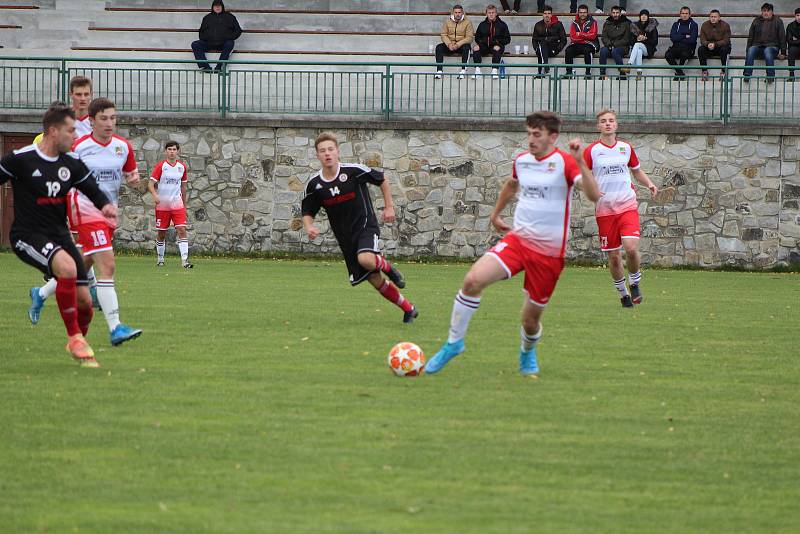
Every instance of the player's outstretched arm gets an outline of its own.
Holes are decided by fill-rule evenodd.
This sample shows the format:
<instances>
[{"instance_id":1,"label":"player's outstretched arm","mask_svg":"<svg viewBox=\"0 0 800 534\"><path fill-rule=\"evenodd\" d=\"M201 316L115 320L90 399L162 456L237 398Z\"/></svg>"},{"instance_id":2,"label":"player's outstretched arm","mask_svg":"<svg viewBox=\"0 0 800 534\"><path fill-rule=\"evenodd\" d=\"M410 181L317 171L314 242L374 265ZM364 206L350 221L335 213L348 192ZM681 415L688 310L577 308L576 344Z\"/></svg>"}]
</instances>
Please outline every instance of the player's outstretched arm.
<instances>
[{"instance_id":1,"label":"player's outstretched arm","mask_svg":"<svg viewBox=\"0 0 800 534\"><path fill-rule=\"evenodd\" d=\"M380 187L384 201L384 207L382 215L383 222L388 223L393 223L396 219L391 188L388 180L384 179L381 184Z\"/></svg>"},{"instance_id":2,"label":"player's outstretched arm","mask_svg":"<svg viewBox=\"0 0 800 534\"><path fill-rule=\"evenodd\" d=\"M637 182L643 186L647 187L653 197L657 195L659 190L646 173L640 168L633 171L633 175Z\"/></svg>"},{"instance_id":3,"label":"player's outstretched arm","mask_svg":"<svg viewBox=\"0 0 800 534\"><path fill-rule=\"evenodd\" d=\"M500 192L494 209L490 217L490 221L495 228L504 233L510 231L512 227L502 218L502 212L508 204L515 196L517 193L519 188L519 184L517 180L513 178L509 178L503 186Z\"/></svg>"},{"instance_id":4,"label":"player's outstretched arm","mask_svg":"<svg viewBox=\"0 0 800 534\"><path fill-rule=\"evenodd\" d=\"M581 180L576 186L583 191L587 198L593 202L597 202L602 195L601 191L592 171L588 166L583 156L583 147L582 142L577 137L569 141L568 146L571 154L578 164L581 174Z\"/></svg>"},{"instance_id":5,"label":"player's outstretched arm","mask_svg":"<svg viewBox=\"0 0 800 534\"><path fill-rule=\"evenodd\" d=\"M319 236L320 232L318 228L313 224L314 218L310 215L304 215L302 218L305 232L308 234L309 240L313 241Z\"/></svg>"}]
</instances>

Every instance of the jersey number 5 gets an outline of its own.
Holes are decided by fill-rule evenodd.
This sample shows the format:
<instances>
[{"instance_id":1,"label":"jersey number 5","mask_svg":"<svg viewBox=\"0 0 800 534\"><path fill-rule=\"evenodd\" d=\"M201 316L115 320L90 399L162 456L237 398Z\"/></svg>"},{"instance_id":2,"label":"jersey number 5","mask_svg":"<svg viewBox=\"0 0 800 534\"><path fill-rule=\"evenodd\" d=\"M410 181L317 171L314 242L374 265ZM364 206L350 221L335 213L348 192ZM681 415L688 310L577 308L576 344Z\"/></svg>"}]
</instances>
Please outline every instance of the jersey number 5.
<instances>
[{"instance_id":1,"label":"jersey number 5","mask_svg":"<svg viewBox=\"0 0 800 534\"><path fill-rule=\"evenodd\" d=\"M99 246L103 246L108 244L107 238L103 230L99 230L97 231L91 231L91 235L93 242L93 246L97 247Z\"/></svg>"},{"instance_id":2,"label":"jersey number 5","mask_svg":"<svg viewBox=\"0 0 800 534\"><path fill-rule=\"evenodd\" d=\"M60 191L62 185L58 182L48 181L46 185L48 189L48 197L56 197Z\"/></svg>"}]
</instances>

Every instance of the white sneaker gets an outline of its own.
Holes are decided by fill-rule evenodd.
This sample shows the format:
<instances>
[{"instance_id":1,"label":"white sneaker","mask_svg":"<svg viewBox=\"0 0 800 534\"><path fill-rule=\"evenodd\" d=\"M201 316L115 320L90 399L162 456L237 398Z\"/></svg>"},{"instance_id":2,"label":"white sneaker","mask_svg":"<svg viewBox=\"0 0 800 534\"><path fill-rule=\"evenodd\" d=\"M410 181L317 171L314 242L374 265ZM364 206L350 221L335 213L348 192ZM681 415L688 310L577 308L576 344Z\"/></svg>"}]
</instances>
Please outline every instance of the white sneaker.
<instances>
[{"instance_id":1,"label":"white sneaker","mask_svg":"<svg viewBox=\"0 0 800 534\"><path fill-rule=\"evenodd\" d=\"M475 72L473 76L473 79L477 79L482 74L481 71L480 67L476 67L475 70Z\"/></svg>"},{"instance_id":2,"label":"white sneaker","mask_svg":"<svg viewBox=\"0 0 800 534\"><path fill-rule=\"evenodd\" d=\"M622 9L621 12L622 15L626 15L626 10Z\"/></svg>"},{"instance_id":3,"label":"white sneaker","mask_svg":"<svg viewBox=\"0 0 800 534\"><path fill-rule=\"evenodd\" d=\"M596 9L595 14L602 14L605 12L601 9Z\"/></svg>"},{"instance_id":4,"label":"white sneaker","mask_svg":"<svg viewBox=\"0 0 800 534\"><path fill-rule=\"evenodd\" d=\"M499 79L498 70L499 69L493 68L492 71L492 78L495 79Z\"/></svg>"},{"instance_id":5,"label":"white sneaker","mask_svg":"<svg viewBox=\"0 0 800 534\"><path fill-rule=\"evenodd\" d=\"M459 79L463 79L465 78L466 70L465 68L462 68L460 71L458 78Z\"/></svg>"},{"instance_id":6,"label":"white sneaker","mask_svg":"<svg viewBox=\"0 0 800 534\"><path fill-rule=\"evenodd\" d=\"M442 79L442 71L436 71L435 78L436 79Z\"/></svg>"}]
</instances>

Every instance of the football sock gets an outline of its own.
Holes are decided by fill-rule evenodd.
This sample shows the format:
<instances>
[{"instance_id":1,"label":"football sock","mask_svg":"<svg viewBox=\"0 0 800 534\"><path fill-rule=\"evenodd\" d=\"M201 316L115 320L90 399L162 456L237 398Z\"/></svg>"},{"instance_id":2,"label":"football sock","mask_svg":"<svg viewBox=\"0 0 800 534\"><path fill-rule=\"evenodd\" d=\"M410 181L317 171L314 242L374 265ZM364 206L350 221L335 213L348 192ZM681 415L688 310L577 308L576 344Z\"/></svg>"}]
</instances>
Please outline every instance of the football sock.
<instances>
[{"instance_id":1,"label":"football sock","mask_svg":"<svg viewBox=\"0 0 800 534\"><path fill-rule=\"evenodd\" d=\"M383 285L378 290L383 297L401 308L405 312L412 311L413 305L401 295L397 287L392 283L388 281L384 281Z\"/></svg>"},{"instance_id":2,"label":"football sock","mask_svg":"<svg viewBox=\"0 0 800 534\"><path fill-rule=\"evenodd\" d=\"M480 297L473 297L465 296L460 290L455 298L451 318L450 329L449 331L448 342L452 343L464 338L472 315L477 311L480 303Z\"/></svg>"},{"instance_id":3,"label":"football sock","mask_svg":"<svg viewBox=\"0 0 800 534\"><path fill-rule=\"evenodd\" d=\"M375 254L376 267L377 270L387 274L391 271L392 267L391 263L386 259L380 255Z\"/></svg>"},{"instance_id":4,"label":"football sock","mask_svg":"<svg viewBox=\"0 0 800 534\"><path fill-rule=\"evenodd\" d=\"M540 322L538 330L535 334L529 335L522 326L520 327L521 347L522 351L528 351L532 348L538 343L541 338L543 330L541 323Z\"/></svg>"},{"instance_id":5,"label":"football sock","mask_svg":"<svg viewBox=\"0 0 800 534\"><path fill-rule=\"evenodd\" d=\"M164 259L165 247L165 242L163 241L156 241L156 247L157 257L158 261L163 261Z\"/></svg>"},{"instance_id":6,"label":"football sock","mask_svg":"<svg viewBox=\"0 0 800 534\"><path fill-rule=\"evenodd\" d=\"M108 325L109 331L113 331L116 326L120 324L119 315L119 309L118 300L113 279L109 280L97 280L97 296Z\"/></svg>"},{"instance_id":7,"label":"football sock","mask_svg":"<svg viewBox=\"0 0 800 534\"><path fill-rule=\"evenodd\" d=\"M641 273L642 272L638 271L634 273L629 273L628 278L629 282L631 286L639 284L641 279Z\"/></svg>"},{"instance_id":8,"label":"football sock","mask_svg":"<svg viewBox=\"0 0 800 534\"><path fill-rule=\"evenodd\" d=\"M58 307L67 331L69 337L82 333L78 321L77 299L76 278L72 278L61 278L56 285L56 289L55 293Z\"/></svg>"},{"instance_id":9,"label":"football sock","mask_svg":"<svg viewBox=\"0 0 800 534\"><path fill-rule=\"evenodd\" d=\"M46 299L56 293L57 279L54 277L48 280L44 285L39 288L39 295L42 299Z\"/></svg>"},{"instance_id":10,"label":"football sock","mask_svg":"<svg viewBox=\"0 0 800 534\"><path fill-rule=\"evenodd\" d=\"M88 329L93 317L93 310L91 306L85 309L81 308L78 309L78 321L81 332L85 337L88 333Z\"/></svg>"},{"instance_id":11,"label":"football sock","mask_svg":"<svg viewBox=\"0 0 800 534\"><path fill-rule=\"evenodd\" d=\"M188 260L188 247L189 249L188 239L178 239L178 246L181 258L183 263L186 263Z\"/></svg>"},{"instance_id":12,"label":"football sock","mask_svg":"<svg viewBox=\"0 0 800 534\"><path fill-rule=\"evenodd\" d=\"M618 291L621 299L622 298L628 295L628 291L625 278L624 277L619 280L614 280L614 286Z\"/></svg>"},{"instance_id":13,"label":"football sock","mask_svg":"<svg viewBox=\"0 0 800 534\"><path fill-rule=\"evenodd\" d=\"M95 286L97 285L97 281L94 270L93 266L88 269L87 274L87 278L88 284L90 288Z\"/></svg>"}]
</instances>

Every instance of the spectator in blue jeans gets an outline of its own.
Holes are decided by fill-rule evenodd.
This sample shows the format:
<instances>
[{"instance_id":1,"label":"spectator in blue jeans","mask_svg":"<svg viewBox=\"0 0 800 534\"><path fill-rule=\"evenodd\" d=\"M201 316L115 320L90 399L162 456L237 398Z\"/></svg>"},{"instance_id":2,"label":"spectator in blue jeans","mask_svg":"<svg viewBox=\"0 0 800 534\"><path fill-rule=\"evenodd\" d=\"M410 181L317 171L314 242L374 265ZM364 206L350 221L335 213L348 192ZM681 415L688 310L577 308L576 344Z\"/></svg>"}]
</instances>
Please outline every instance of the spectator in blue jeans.
<instances>
[{"instance_id":1,"label":"spectator in blue jeans","mask_svg":"<svg viewBox=\"0 0 800 534\"><path fill-rule=\"evenodd\" d=\"M781 20L774 16L774 6L769 3L764 3L761 8L761 16L756 17L751 25L748 36L745 66L752 67L755 60L763 57L768 68L774 66L774 58L784 59L786 48L785 28ZM775 69L767 68L767 83L774 83ZM748 84L753 68L744 68L743 73L745 77L743 81Z\"/></svg>"},{"instance_id":2,"label":"spectator in blue jeans","mask_svg":"<svg viewBox=\"0 0 800 534\"><path fill-rule=\"evenodd\" d=\"M204 72L213 72L206 58L206 51L221 51L219 59L223 61L228 60L234 48L234 42L241 35L242 31L237 19L232 13L226 12L222 0L213 0L211 12L203 18L199 32L199 40L194 41L191 46L196 60L201 61L197 66ZM217 72L223 69L223 63L218 63L216 67Z\"/></svg>"},{"instance_id":3,"label":"spectator in blue jeans","mask_svg":"<svg viewBox=\"0 0 800 534\"><path fill-rule=\"evenodd\" d=\"M615 5L611 9L611 16L605 21L601 37L602 42L604 46L600 50L600 65L606 65L609 55L614 59L616 65L622 65L624 55L628 52L633 36L631 24L629 20L626 16L621 14L621 8ZM625 79L628 69L620 68L620 79ZM603 66L600 70L601 79L605 78L606 70Z\"/></svg>"}]
</instances>

